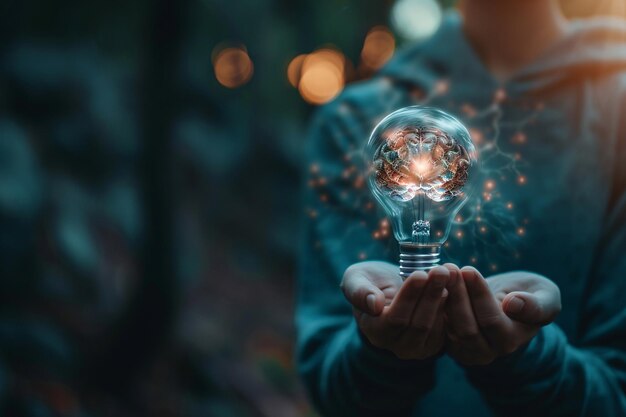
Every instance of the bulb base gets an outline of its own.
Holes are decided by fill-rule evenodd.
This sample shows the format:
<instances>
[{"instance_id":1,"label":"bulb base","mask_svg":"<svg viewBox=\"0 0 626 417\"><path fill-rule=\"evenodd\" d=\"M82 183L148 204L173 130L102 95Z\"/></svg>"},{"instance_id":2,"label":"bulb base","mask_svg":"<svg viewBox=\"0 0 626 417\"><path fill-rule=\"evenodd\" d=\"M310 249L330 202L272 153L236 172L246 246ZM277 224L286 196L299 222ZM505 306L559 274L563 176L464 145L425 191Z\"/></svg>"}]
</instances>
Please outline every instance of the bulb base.
<instances>
[{"instance_id":1,"label":"bulb base","mask_svg":"<svg viewBox=\"0 0 626 417\"><path fill-rule=\"evenodd\" d=\"M420 270L427 271L439 265L440 259L441 246L437 244L426 245L406 244L400 243L400 275L404 280L414 272Z\"/></svg>"}]
</instances>

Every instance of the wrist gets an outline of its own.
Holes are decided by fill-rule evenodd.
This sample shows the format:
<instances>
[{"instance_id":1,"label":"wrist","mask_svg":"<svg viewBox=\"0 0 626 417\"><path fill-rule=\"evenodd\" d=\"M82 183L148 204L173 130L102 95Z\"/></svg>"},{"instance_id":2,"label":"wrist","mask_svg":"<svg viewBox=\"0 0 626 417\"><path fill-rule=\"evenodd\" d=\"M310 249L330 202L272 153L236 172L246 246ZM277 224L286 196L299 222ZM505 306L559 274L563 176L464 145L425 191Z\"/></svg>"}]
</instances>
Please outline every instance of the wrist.
<instances>
[{"instance_id":1,"label":"wrist","mask_svg":"<svg viewBox=\"0 0 626 417\"><path fill-rule=\"evenodd\" d=\"M537 337L541 331L530 340L511 353L505 354L496 358L490 363L483 365L461 365L469 372L486 372L491 373L506 372L516 367L518 363L523 361L528 351L533 349L536 342Z\"/></svg>"},{"instance_id":2,"label":"wrist","mask_svg":"<svg viewBox=\"0 0 626 417\"><path fill-rule=\"evenodd\" d=\"M367 361L376 361L376 362L400 369L409 369L413 370L423 368L433 368L436 359L443 355L443 349L435 355L422 359L403 359L399 358L391 351L387 349L378 347L372 344L367 337L357 326L357 334L358 336L355 341L354 346L359 353L358 357Z\"/></svg>"},{"instance_id":3,"label":"wrist","mask_svg":"<svg viewBox=\"0 0 626 417\"><path fill-rule=\"evenodd\" d=\"M498 384L502 387L522 385L527 381L535 378L537 374L548 372L550 368L561 366L567 342L565 336L555 323L541 328L539 332L528 343L512 353L501 357L484 366L465 366L468 377L474 384Z\"/></svg>"},{"instance_id":4,"label":"wrist","mask_svg":"<svg viewBox=\"0 0 626 417\"><path fill-rule=\"evenodd\" d=\"M402 415L408 415L415 405L416 399L432 389L435 383L434 372L434 360L401 360L388 350L381 349L371 344L354 323L354 327L348 329L346 347L339 358L339 366L333 369L343 368L350 377L351 389L345 392L345 387L342 395L349 395L351 404L367 405L368 411L367 415L386 415L391 410L395 414L402 410Z\"/></svg>"}]
</instances>

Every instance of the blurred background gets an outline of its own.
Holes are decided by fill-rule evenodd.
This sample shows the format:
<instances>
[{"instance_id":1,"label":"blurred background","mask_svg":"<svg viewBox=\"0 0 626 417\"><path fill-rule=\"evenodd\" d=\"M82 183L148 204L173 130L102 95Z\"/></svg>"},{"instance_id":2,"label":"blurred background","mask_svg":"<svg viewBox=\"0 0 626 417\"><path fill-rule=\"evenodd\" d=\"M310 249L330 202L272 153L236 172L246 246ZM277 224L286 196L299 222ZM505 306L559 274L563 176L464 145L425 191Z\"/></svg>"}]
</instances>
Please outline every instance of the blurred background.
<instances>
[{"instance_id":1,"label":"blurred background","mask_svg":"<svg viewBox=\"0 0 626 417\"><path fill-rule=\"evenodd\" d=\"M403 45L430 36L454 1L416 0L359 1L355 0L188 0L84 1L4 0L0 9L0 416L314 416L293 368L293 292L300 216L299 196L307 122L314 108L333 99L347 84L371 77ZM569 17L624 14L623 0L563 0L563 8Z\"/></svg>"}]
</instances>

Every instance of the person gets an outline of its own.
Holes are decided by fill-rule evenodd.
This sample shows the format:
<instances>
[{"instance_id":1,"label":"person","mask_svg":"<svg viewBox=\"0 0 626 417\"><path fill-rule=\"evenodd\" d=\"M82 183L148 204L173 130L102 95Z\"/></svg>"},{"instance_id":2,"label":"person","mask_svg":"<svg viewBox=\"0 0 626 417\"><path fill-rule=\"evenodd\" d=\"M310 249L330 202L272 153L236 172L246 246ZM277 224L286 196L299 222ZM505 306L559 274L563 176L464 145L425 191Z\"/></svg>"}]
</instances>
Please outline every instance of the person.
<instances>
[{"instance_id":1,"label":"person","mask_svg":"<svg viewBox=\"0 0 626 417\"><path fill-rule=\"evenodd\" d=\"M400 52L372 79L349 86L339 97L319 111L313 121L308 153L304 240L300 262L296 316L298 368L314 405L323 416L626 416L626 169L622 163L626 158L626 27L621 21L601 18L567 22L554 0L461 0L458 11L448 13L434 36ZM467 203L461 214L463 226L449 240L445 255L454 262L400 280L397 264L397 244L364 182L365 164L359 156L375 124L392 111L416 103L440 108L455 115L469 128L482 159L480 201Z\"/></svg>"}]
</instances>

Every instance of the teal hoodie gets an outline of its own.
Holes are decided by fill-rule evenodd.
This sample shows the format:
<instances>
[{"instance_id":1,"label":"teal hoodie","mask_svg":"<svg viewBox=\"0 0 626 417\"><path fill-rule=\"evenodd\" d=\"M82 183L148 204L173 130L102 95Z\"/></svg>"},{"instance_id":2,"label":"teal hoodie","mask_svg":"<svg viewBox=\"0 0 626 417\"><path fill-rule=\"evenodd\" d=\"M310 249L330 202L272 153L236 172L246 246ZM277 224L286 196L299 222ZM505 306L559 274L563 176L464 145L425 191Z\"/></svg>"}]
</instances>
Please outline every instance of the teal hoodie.
<instances>
[{"instance_id":1,"label":"teal hoodie","mask_svg":"<svg viewBox=\"0 0 626 417\"><path fill-rule=\"evenodd\" d=\"M615 20L572 21L570 33L533 63L520 70L505 83L499 83L489 74L464 38L458 14L450 12L437 32L428 40L400 52L382 71L370 80L350 86L335 100L321 109L313 120L308 153L304 240L300 263L296 317L298 366L313 403L323 416L544 416L626 416L626 172L626 88L626 26ZM442 108L460 119L469 128L482 160L480 193L459 214L443 253L449 261L477 267L484 275L513 270L530 270L547 276L561 288L563 309L555 323L545 326L527 346L486 366L463 367L444 354L424 361L405 361L369 344L359 332L339 285L346 267L362 260L384 260L397 263L398 249L380 208L376 205L364 181L361 152L375 123L393 110L417 103Z\"/></svg>"}]
</instances>

